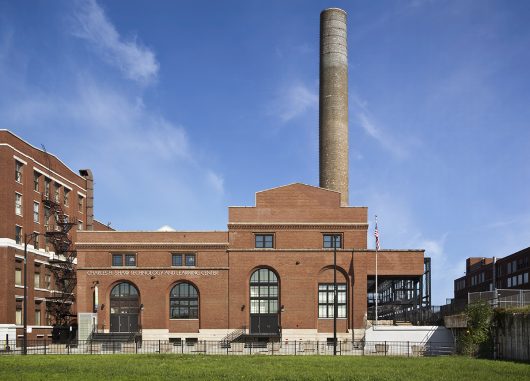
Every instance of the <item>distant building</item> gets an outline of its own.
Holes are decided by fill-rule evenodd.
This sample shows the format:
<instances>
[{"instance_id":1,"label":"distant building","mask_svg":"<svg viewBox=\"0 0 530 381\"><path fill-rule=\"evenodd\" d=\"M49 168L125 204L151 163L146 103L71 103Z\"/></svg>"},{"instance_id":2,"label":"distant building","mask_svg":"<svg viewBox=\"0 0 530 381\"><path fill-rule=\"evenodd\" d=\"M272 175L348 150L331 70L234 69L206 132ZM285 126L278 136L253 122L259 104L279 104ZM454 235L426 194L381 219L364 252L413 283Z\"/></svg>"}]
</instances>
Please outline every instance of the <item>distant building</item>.
<instances>
[{"instance_id":1,"label":"distant building","mask_svg":"<svg viewBox=\"0 0 530 381\"><path fill-rule=\"evenodd\" d=\"M466 275L454 280L454 300L467 300L468 294L472 292L493 291L494 288L501 289L530 289L529 272L530 274L530 247L529 247L505 257L497 259L494 264L494 258L474 257L466 259Z\"/></svg>"}]
</instances>

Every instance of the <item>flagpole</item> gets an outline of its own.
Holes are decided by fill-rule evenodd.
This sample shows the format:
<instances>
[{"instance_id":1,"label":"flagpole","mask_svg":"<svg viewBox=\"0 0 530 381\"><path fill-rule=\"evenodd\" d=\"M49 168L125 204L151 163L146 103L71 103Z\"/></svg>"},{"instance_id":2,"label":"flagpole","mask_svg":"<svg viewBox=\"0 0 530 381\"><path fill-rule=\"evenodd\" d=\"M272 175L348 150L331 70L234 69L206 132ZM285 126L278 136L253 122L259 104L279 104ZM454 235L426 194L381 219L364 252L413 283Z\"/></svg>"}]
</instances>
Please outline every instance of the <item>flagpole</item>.
<instances>
[{"instance_id":1,"label":"flagpole","mask_svg":"<svg viewBox=\"0 0 530 381\"><path fill-rule=\"evenodd\" d=\"M375 237L376 241L375 250L375 324L377 327L378 323L378 251L379 247L378 238L377 215L376 214L375 217Z\"/></svg>"}]
</instances>

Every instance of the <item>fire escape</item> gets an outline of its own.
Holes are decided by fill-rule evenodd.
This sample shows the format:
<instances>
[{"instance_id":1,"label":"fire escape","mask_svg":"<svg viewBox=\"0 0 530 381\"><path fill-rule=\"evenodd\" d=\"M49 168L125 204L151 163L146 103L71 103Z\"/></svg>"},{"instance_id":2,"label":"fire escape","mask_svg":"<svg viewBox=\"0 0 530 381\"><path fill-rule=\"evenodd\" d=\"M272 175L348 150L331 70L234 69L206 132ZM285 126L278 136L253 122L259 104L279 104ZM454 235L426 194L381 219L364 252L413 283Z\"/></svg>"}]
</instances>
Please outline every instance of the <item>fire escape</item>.
<instances>
[{"instance_id":1,"label":"fire escape","mask_svg":"<svg viewBox=\"0 0 530 381\"><path fill-rule=\"evenodd\" d=\"M53 326L65 327L69 325L71 317L76 316L72 314L72 305L75 299L74 293L76 285L76 272L74 264L77 252L74 248L71 240L68 235L72 227L77 226L77 221L68 218L61 206L58 199L52 200L48 195L44 195L42 202L48 210L48 217L53 216L55 224L49 224L45 234L47 242L53 246L54 250L54 255L49 259L50 269L54 279L55 287L51 295L47 299L46 308L54 322Z\"/></svg>"}]
</instances>

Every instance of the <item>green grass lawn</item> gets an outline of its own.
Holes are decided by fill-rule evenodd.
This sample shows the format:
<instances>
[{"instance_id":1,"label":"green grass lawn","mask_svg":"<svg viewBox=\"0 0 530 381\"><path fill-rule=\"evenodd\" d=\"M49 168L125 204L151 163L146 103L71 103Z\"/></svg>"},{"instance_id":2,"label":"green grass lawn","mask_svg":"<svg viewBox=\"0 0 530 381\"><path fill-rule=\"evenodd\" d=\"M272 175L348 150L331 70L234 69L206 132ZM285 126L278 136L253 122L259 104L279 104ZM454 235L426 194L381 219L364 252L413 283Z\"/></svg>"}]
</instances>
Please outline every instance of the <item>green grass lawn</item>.
<instances>
[{"instance_id":1,"label":"green grass lawn","mask_svg":"<svg viewBox=\"0 0 530 381\"><path fill-rule=\"evenodd\" d=\"M327 356L248 356L158 355L59 355L0 356L0 380L15 380L19 381L34 380L148 380L168 379L179 380L360 380L366 381L375 380L471 380L475 381L496 380L513 381L530 380L530 364L472 359L461 357L428 357L424 358Z\"/></svg>"}]
</instances>

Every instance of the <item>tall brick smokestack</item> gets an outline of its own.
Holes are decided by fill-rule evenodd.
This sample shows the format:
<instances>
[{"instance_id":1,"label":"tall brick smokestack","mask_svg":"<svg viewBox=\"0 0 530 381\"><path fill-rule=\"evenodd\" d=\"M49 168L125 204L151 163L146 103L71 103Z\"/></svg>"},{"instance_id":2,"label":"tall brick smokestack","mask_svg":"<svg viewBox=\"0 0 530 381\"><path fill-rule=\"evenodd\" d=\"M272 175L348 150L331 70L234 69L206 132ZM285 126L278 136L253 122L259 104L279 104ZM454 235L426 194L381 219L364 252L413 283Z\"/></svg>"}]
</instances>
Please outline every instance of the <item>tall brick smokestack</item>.
<instances>
[{"instance_id":1,"label":"tall brick smokestack","mask_svg":"<svg viewBox=\"0 0 530 381\"><path fill-rule=\"evenodd\" d=\"M347 43L346 12L337 8L330 8L321 12L320 19L320 82L319 105L319 136L320 150L319 155L320 187L341 192L341 205L348 205L349 164L348 125L348 78Z\"/></svg>"}]
</instances>

